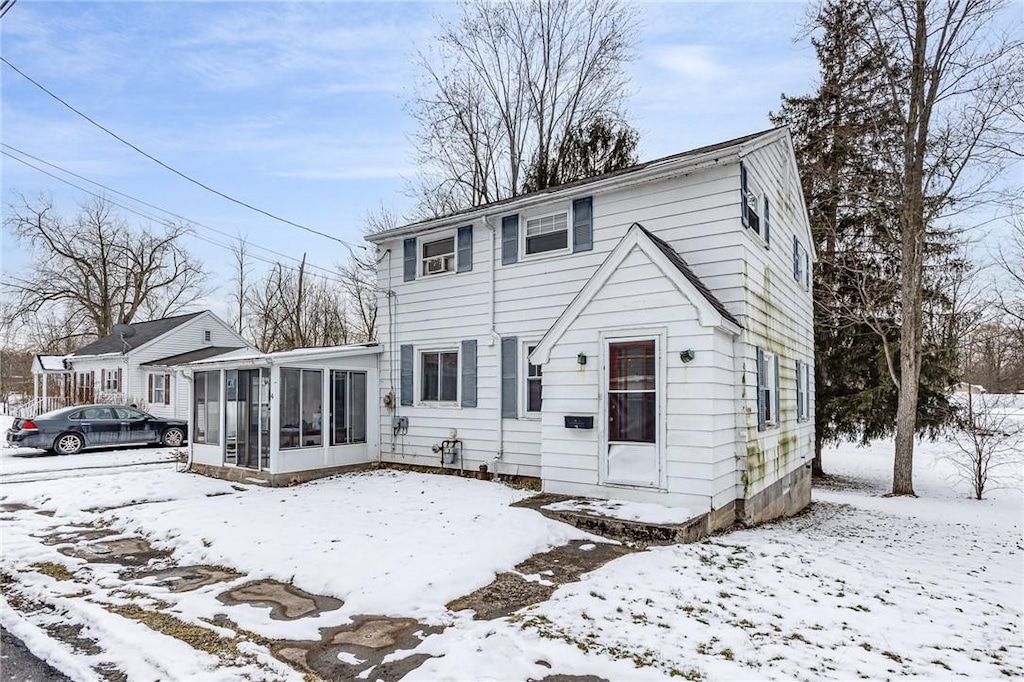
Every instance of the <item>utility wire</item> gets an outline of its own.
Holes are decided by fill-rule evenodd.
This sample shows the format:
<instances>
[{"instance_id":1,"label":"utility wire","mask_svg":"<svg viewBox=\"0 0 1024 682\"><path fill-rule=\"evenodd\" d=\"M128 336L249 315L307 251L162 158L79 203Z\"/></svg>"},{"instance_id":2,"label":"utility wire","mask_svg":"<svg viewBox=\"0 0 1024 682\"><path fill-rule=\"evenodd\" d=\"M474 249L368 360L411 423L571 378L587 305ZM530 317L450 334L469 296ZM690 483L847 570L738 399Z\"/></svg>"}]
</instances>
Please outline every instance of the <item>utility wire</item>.
<instances>
[{"instance_id":1,"label":"utility wire","mask_svg":"<svg viewBox=\"0 0 1024 682\"><path fill-rule=\"evenodd\" d=\"M108 186L41 158L28 153L9 144L0 142L0 146L61 172L147 207L181 220L194 226L209 230L230 239L236 239L237 236L152 204L131 195ZM101 198L100 195L71 183L62 178L49 173L7 152L2 152L7 156L72 187ZM274 250L254 242L245 241L254 247L276 256L300 263L301 259ZM333 274L332 270L307 262L308 266ZM166 223L162 218L143 215L143 217ZM132 209L116 204L127 210ZM230 245L224 248L235 248Z\"/></svg>"},{"instance_id":2,"label":"utility wire","mask_svg":"<svg viewBox=\"0 0 1024 682\"><path fill-rule=\"evenodd\" d=\"M150 214L133 207L124 204L67 180L22 159L5 150L0 150L0 153L60 182L92 196L109 202L114 205L135 215L171 227L175 227L169 221L157 215ZM308 267L329 273L327 275L306 271L308 275L331 283L336 282L339 278L338 274L327 269L307 262ZM189 233L195 238L206 243L234 252L234 246L217 241L199 234L193 229L188 229ZM295 272L299 272L299 267L282 263L256 254L248 254L252 259L267 264L284 268ZM374 284L360 279L363 284L376 288ZM265 247L254 245L261 249L275 253ZM289 256L284 256L292 260L300 260ZM166 212L171 215L176 214Z\"/></svg>"},{"instance_id":3,"label":"utility wire","mask_svg":"<svg viewBox=\"0 0 1024 682\"><path fill-rule=\"evenodd\" d=\"M0 55L0 61L55 100L93 125L140 154L184 179L210 192L236 204L288 225L339 243L351 251L355 248L366 250L366 245L354 244L320 231L281 217L224 193L180 171L148 153L90 117L57 95L16 67L4 57Z\"/></svg>"},{"instance_id":4,"label":"utility wire","mask_svg":"<svg viewBox=\"0 0 1024 682\"><path fill-rule=\"evenodd\" d=\"M0 20L10 11L18 0L0 0Z\"/></svg>"}]
</instances>

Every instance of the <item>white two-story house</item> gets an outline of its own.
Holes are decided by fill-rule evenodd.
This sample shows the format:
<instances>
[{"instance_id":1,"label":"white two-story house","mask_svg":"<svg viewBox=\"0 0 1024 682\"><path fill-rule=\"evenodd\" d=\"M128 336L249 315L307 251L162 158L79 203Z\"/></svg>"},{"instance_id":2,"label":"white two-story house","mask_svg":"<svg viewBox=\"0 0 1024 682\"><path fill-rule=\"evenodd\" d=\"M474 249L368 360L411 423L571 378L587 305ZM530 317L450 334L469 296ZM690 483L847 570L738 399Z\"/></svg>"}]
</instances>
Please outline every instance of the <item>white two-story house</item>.
<instances>
[{"instance_id":1,"label":"white two-story house","mask_svg":"<svg viewBox=\"0 0 1024 682\"><path fill-rule=\"evenodd\" d=\"M783 127L435 219L391 229L368 238L379 249L381 433L382 461L537 477L547 492L685 507L708 516L710 529L793 514L808 504L813 446L811 236L789 133Z\"/></svg>"}]
</instances>

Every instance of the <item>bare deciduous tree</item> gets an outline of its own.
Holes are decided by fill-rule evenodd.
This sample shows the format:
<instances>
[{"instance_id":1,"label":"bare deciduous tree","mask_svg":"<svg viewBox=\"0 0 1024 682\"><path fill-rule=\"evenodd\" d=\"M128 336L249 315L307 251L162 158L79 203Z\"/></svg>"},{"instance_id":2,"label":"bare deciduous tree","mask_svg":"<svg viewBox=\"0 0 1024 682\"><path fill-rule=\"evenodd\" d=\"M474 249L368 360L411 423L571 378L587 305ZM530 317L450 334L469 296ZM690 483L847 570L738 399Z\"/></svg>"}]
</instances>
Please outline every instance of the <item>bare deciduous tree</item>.
<instances>
[{"instance_id":1,"label":"bare deciduous tree","mask_svg":"<svg viewBox=\"0 0 1024 682\"><path fill-rule=\"evenodd\" d=\"M233 304L232 317L231 321L239 335L243 335L247 316L247 305L252 285L250 274L251 265L250 258L250 244L245 236L239 236L231 248L233 270L233 274L231 282L233 287L229 298Z\"/></svg>"},{"instance_id":2,"label":"bare deciduous tree","mask_svg":"<svg viewBox=\"0 0 1024 682\"><path fill-rule=\"evenodd\" d=\"M585 130L598 120L620 132L632 132L624 122L623 103L627 91L623 63L632 58L636 28L635 9L621 0L501 0L494 2L463 0L459 20L441 25L434 52L419 56L424 78L410 111L420 126L415 138L419 160L426 170L414 187L423 216L435 216L521 194L531 172L538 181L550 177L550 168L561 168L558 157L564 140L571 130Z\"/></svg>"},{"instance_id":3,"label":"bare deciduous tree","mask_svg":"<svg viewBox=\"0 0 1024 682\"><path fill-rule=\"evenodd\" d=\"M252 320L252 335L256 346L265 353L304 347L315 347L345 344L352 341L352 330L347 319L345 293L341 283L329 278L312 275L307 271L305 253L298 268L291 268L278 263L273 265L259 284L253 287L249 303Z\"/></svg>"},{"instance_id":4,"label":"bare deciduous tree","mask_svg":"<svg viewBox=\"0 0 1024 682\"><path fill-rule=\"evenodd\" d=\"M31 249L31 263L24 274L10 275L2 286L12 305L6 323L14 323L44 314L64 314L72 329L82 322L88 335L103 336L109 334L116 323L129 323L138 318L155 319L179 313L191 306L204 292L205 275L202 265L185 250L182 242L189 229L184 225L167 226L159 232L132 226L117 214L112 204L100 198L81 205L79 212L70 219L65 219L54 209L51 200L41 197L32 203L22 197L20 202L11 206L5 225L17 240Z\"/></svg>"},{"instance_id":5,"label":"bare deciduous tree","mask_svg":"<svg viewBox=\"0 0 1024 682\"><path fill-rule=\"evenodd\" d=\"M899 392L892 494L913 495L913 456L922 361L925 255L930 230L953 209L976 200L1000 167L1007 115L1021 99L1021 44L996 30L1004 3L992 0L863 0L869 8L875 52L883 57L887 84L899 115L902 132L899 147L883 154L897 183L893 206L900 226L900 293Z\"/></svg>"},{"instance_id":6,"label":"bare deciduous tree","mask_svg":"<svg viewBox=\"0 0 1024 682\"><path fill-rule=\"evenodd\" d=\"M968 391L965 401L950 438L950 442L954 449L944 458L953 465L955 477L971 486L972 494L977 501L983 499L985 491L1009 483L1017 484L1024 455L1021 449L1024 444L1024 424L1017 413L1020 409L1012 395L980 394Z\"/></svg>"}]
</instances>

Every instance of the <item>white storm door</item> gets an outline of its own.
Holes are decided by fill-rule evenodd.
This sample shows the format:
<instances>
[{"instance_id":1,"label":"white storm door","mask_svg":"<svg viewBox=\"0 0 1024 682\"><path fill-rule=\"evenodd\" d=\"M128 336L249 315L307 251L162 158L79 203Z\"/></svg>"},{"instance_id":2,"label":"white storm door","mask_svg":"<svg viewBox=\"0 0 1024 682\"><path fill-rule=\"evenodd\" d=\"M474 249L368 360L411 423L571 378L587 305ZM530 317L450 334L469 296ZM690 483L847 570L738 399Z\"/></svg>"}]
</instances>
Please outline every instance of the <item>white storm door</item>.
<instances>
[{"instance_id":1,"label":"white storm door","mask_svg":"<svg viewBox=\"0 0 1024 682\"><path fill-rule=\"evenodd\" d=\"M605 459L605 483L658 487L661 479L661 460L659 443L658 348L657 339L642 339L608 343L607 350L607 455Z\"/></svg>"}]
</instances>

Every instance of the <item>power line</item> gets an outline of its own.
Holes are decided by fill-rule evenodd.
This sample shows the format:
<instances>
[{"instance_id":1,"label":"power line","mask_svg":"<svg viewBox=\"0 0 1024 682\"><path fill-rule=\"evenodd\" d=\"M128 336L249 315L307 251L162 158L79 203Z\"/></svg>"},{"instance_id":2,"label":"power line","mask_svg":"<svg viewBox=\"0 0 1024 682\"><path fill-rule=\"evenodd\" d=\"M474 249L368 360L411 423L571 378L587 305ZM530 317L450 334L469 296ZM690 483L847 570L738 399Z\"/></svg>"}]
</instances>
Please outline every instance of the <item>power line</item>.
<instances>
[{"instance_id":1,"label":"power line","mask_svg":"<svg viewBox=\"0 0 1024 682\"><path fill-rule=\"evenodd\" d=\"M18 0L0 0L0 20L10 11Z\"/></svg>"},{"instance_id":2,"label":"power line","mask_svg":"<svg viewBox=\"0 0 1024 682\"><path fill-rule=\"evenodd\" d=\"M0 142L1 146L44 165L113 193L124 197L132 201L201 228L206 229L234 240L237 236L152 204L126 193L108 186L72 171L59 165L28 153L9 144ZM101 197L89 190L69 182L63 178L51 174L11 154L4 152L5 155L53 178L68 185L97 197ZM301 259L274 250L256 243L245 240L251 245L268 253L297 262ZM148 219L166 223L163 219L141 214L120 204L115 204ZM311 267L333 274L332 270L308 262ZM224 246L230 249L234 247Z\"/></svg>"},{"instance_id":3,"label":"power line","mask_svg":"<svg viewBox=\"0 0 1024 682\"><path fill-rule=\"evenodd\" d=\"M107 201L116 206L140 217L173 227L171 223L162 217L147 213L136 208L124 204L67 180L24 160L4 150L0 150L2 154L60 182L92 196ZM329 273L327 275L306 271L309 275L327 282L334 282L340 279L339 274L322 267L306 262L307 267ZM299 267L286 264L253 254L248 254L252 259L267 264L284 268L295 272L299 272ZM222 248L233 251L234 247L200 235L193 229L188 229L189 233L195 238L206 243ZM254 244L258 248L272 253L276 253L264 247ZM205 227L230 237L227 233L204 226ZM376 288L374 284L361 280L365 284ZM302 262L290 256L283 256L292 260ZM137 201L128 195L124 195L130 199ZM170 215L176 214L164 211Z\"/></svg>"},{"instance_id":4,"label":"power line","mask_svg":"<svg viewBox=\"0 0 1024 682\"><path fill-rule=\"evenodd\" d=\"M90 117L57 95L16 67L4 57L0 55L0 60L10 68L55 100L93 125L132 149L182 178L210 192L236 204L288 225L339 243L343 245L351 251L354 248L367 249L365 245L354 244L320 231L281 217L224 193L180 171L148 153Z\"/></svg>"}]
</instances>

